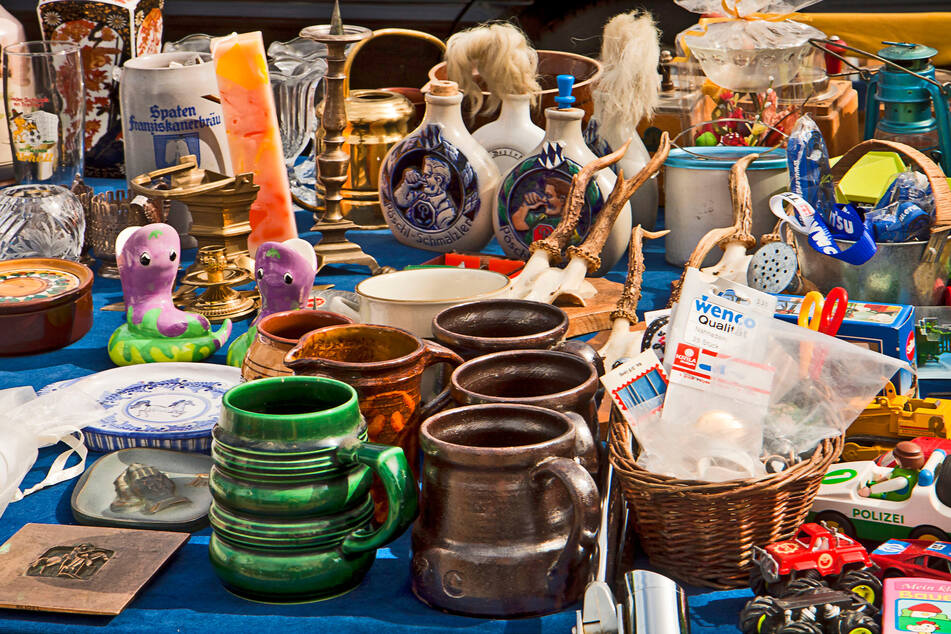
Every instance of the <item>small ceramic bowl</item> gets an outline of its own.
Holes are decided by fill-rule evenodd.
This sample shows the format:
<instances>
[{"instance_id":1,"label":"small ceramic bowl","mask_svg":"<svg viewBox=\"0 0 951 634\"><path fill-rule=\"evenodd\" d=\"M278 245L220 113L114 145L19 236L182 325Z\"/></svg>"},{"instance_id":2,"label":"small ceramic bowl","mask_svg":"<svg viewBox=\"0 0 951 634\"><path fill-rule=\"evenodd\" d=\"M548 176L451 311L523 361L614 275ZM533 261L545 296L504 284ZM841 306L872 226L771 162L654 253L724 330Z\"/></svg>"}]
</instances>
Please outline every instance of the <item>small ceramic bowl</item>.
<instances>
[{"instance_id":1,"label":"small ceramic bowl","mask_svg":"<svg viewBox=\"0 0 951 634\"><path fill-rule=\"evenodd\" d=\"M86 266L67 260L51 258L26 258L0 262L0 356L12 356L39 353L64 347L82 338L91 329L93 318L92 286L94 273Z\"/></svg>"}]
</instances>

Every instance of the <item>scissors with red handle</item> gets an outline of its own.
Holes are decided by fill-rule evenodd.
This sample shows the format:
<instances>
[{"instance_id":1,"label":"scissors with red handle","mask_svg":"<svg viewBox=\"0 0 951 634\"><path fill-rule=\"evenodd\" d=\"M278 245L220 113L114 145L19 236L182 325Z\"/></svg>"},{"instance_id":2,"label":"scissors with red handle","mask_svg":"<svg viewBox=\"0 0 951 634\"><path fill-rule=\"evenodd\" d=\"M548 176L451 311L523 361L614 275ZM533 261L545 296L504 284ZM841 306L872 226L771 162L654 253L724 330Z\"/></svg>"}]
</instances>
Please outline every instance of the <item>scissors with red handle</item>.
<instances>
[{"instance_id":1,"label":"scissors with red handle","mask_svg":"<svg viewBox=\"0 0 951 634\"><path fill-rule=\"evenodd\" d=\"M834 287L825 298L817 291L808 292L803 299L798 316L798 325L832 336L836 335L845 317L848 303L848 295L843 287Z\"/></svg>"}]
</instances>

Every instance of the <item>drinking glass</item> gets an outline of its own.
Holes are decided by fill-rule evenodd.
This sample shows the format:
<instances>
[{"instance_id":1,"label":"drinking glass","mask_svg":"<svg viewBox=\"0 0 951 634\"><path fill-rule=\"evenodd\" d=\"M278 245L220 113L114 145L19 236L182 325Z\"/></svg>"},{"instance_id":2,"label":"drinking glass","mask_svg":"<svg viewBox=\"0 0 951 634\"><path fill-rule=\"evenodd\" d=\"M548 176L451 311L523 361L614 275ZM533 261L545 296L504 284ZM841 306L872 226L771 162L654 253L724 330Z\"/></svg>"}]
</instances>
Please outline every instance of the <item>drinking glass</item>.
<instances>
[{"instance_id":1,"label":"drinking glass","mask_svg":"<svg viewBox=\"0 0 951 634\"><path fill-rule=\"evenodd\" d=\"M76 176L82 174L84 161L83 137L85 112L83 74L79 47L72 43L49 41L29 41L4 47L2 56L6 117L12 146L15 178L19 184L58 184L69 188Z\"/></svg>"}]
</instances>

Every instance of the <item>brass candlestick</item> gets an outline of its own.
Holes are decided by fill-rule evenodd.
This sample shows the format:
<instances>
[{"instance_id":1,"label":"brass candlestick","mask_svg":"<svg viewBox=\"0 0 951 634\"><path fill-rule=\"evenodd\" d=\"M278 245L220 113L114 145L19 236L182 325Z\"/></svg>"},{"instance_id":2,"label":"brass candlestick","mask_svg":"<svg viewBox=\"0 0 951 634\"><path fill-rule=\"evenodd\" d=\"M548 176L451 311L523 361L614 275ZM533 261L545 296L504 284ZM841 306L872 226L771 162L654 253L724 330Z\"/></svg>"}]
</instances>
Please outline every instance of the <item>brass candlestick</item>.
<instances>
[{"instance_id":1,"label":"brass candlestick","mask_svg":"<svg viewBox=\"0 0 951 634\"><path fill-rule=\"evenodd\" d=\"M343 216L341 205L341 189L347 181L350 156L340 149L346 139L343 134L347 124L347 118L344 89L346 56L345 52L347 45L366 39L373 33L367 28L342 24L338 2L335 1L331 24L307 27L301 31L300 36L325 44L328 50L327 59L328 68L325 78L325 98L321 123L323 130L322 151L317 158L318 177L324 189L324 212L321 218L315 214L315 224L311 229L322 232L322 238L314 247L317 258L318 270L327 264L348 263L366 266L375 274L382 269L375 259L363 251L360 246L347 240L346 232L360 227Z\"/></svg>"},{"instance_id":2,"label":"brass candlestick","mask_svg":"<svg viewBox=\"0 0 951 634\"><path fill-rule=\"evenodd\" d=\"M238 320L249 316L256 310L255 291L238 292L233 287L249 283L252 279L250 274L243 269L229 263L224 246L206 246L199 248L196 258L197 270L187 274L182 281L183 286L207 289L199 295L189 293L182 295L176 303L184 310L201 314L214 323L219 323L227 319Z\"/></svg>"}]
</instances>

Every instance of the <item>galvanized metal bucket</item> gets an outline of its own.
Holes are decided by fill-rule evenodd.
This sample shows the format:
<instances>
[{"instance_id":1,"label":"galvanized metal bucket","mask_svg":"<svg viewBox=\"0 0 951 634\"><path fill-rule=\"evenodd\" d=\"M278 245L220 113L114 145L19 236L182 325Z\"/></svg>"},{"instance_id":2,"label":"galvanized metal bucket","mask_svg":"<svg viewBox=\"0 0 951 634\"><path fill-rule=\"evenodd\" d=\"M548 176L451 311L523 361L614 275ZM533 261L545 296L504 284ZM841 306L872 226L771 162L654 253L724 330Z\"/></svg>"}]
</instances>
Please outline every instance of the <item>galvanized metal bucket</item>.
<instances>
[{"instance_id":1,"label":"galvanized metal bucket","mask_svg":"<svg viewBox=\"0 0 951 634\"><path fill-rule=\"evenodd\" d=\"M918 167L929 179L935 199L935 221L929 240L900 243L880 243L874 256L866 263L856 266L817 252L809 244L806 236L797 233L796 242L802 276L824 292L841 285L848 292L850 299L925 306L942 304L951 272L951 249L948 244L951 227L951 190L943 172L925 155L904 144L879 140L867 140L850 149L832 168L831 175L836 182L868 151L888 151L900 153ZM852 245L852 241L836 241L843 250Z\"/></svg>"},{"instance_id":2,"label":"galvanized metal bucket","mask_svg":"<svg viewBox=\"0 0 951 634\"><path fill-rule=\"evenodd\" d=\"M866 263L856 266L817 252L809 245L807 235L796 234L799 261L803 277L814 284L824 293L837 286L842 286L848 292L850 299L921 306L942 304L944 292L951 274L951 250L948 246L949 236L946 230L932 235L929 241L879 244L875 255ZM844 250L852 245L852 241L836 241Z\"/></svg>"}]
</instances>

